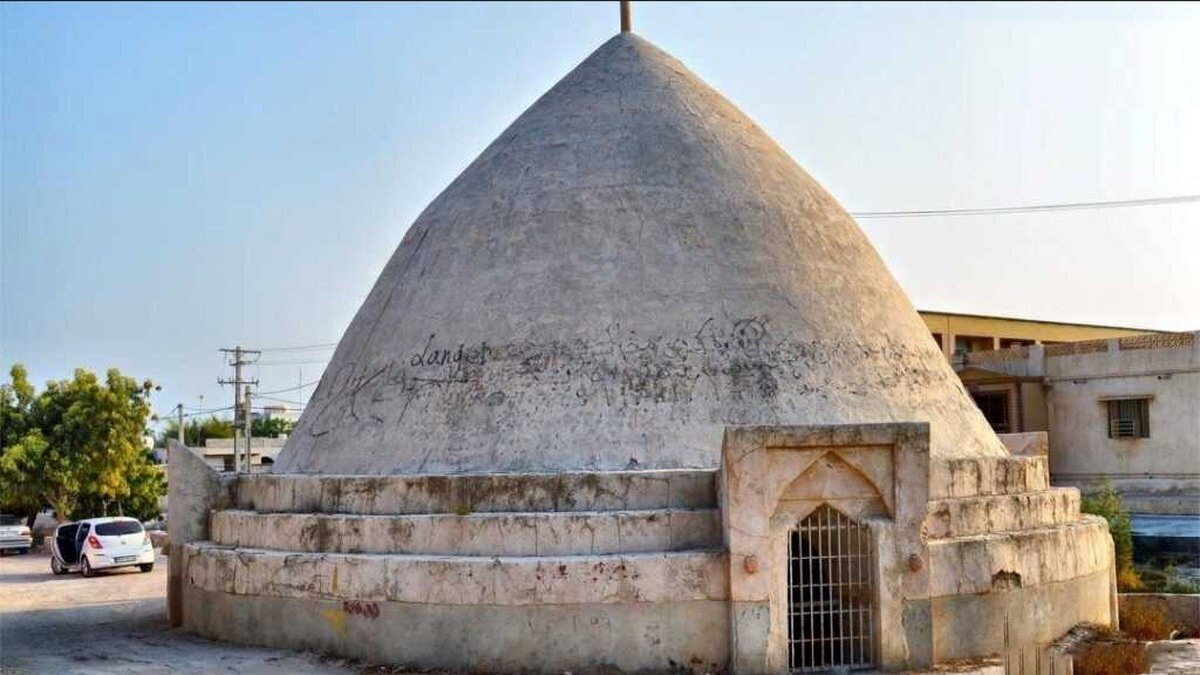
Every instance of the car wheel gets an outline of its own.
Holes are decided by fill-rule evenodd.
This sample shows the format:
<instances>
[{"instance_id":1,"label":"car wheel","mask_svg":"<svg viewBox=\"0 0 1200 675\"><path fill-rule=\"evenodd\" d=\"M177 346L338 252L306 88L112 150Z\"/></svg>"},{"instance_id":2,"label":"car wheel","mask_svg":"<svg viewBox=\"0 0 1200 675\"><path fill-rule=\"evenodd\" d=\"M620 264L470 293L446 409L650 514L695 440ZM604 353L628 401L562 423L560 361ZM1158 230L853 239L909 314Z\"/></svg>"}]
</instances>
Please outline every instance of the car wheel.
<instances>
[{"instance_id":1,"label":"car wheel","mask_svg":"<svg viewBox=\"0 0 1200 675\"><path fill-rule=\"evenodd\" d=\"M52 572L56 575L63 575L66 571L56 558L52 554L51 561L51 566Z\"/></svg>"},{"instance_id":2,"label":"car wheel","mask_svg":"<svg viewBox=\"0 0 1200 675\"><path fill-rule=\"evenodd\" d=\"M22 555L26 555L30 552L30 548L22 548L24 549L20 549L19 553Z\"/></svg>"},{"instance_id":3,"label":"car wheel","mask_svg":"<svg viewBox=\"0 0 1200 675\"><path fill-rule=\"evenodd\" d=\"M154 563L143 564L139 565L141 572L146 573L151 572L154 567Z\"/></svg>"},{"instance_id":4,"label":"car wheel","mask_svg":"<svg viewBox=\"0 0 1200 675\"><path fill-rule=\"evenodd\" d=\"M95 575L95 571L93 570L87 557L84 555L82 565L82 573L84 577L92 577Z\"/></svg>"}]
</instances>

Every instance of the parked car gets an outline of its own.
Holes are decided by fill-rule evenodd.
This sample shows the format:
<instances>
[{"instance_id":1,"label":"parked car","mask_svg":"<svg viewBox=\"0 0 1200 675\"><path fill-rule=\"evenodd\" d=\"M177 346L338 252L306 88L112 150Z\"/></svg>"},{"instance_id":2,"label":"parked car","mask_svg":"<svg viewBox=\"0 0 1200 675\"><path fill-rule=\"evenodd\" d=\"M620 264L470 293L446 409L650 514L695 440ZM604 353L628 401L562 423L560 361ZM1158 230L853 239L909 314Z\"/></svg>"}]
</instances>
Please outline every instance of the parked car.
<instances>
[{"instance_id":1,"label":"parked car","mask_svg":"<svg viewBox=\"0 0 1200 675\"><path fill-rule=\"evenodd\" d=\"M134 566L139 567L142 572L150 572L154 567L155 553L148 534L137 519L123 517L90 518L58 526L51 544L51 569L56 575L79 571L86 577L92 577L97 570Z\"/></svg>"},{"instance_id":2,"label":"parked car","mask_svg":"<svg viewBox=\"0 0 1200 675\"><path fill-rule=\"evenodd\" d=\"M56 512L51 507L45 507L35 515L32 525L33 535L36 539L40 539L53 536L54 531L59 524Z\"/></svg>"},{"instance_id":3,"label":"parked car","mask_svg":"<svg viewBox=\"0 0 1200 675\"><path fill-rule=\"evenodd\" d=\"M0 554L6 554L12 550L22 554L28 553L32 545L32 536L30 528L26 525L24 519L18 516L9 514L0 514Z\"/></svg>"}]
</instances>

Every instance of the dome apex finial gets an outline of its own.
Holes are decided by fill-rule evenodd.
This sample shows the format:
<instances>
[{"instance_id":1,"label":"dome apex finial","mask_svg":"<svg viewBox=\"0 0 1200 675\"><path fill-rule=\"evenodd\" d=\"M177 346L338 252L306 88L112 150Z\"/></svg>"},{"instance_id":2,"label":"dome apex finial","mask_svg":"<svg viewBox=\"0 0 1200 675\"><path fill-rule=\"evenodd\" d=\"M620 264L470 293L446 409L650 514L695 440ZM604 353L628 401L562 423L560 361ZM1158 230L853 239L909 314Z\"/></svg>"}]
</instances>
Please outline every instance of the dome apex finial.
<instances>
[{"instance_id":1,"label":"dome apex finial","mask_svg":"<svg viewBox=\"0 0 1200 675\"><path fill-rule=\"evenodd\" d=\"M632 31L631 24L632 24L631 7L631 2L628 0L621 0L619 4L620 6L620 31L623 33L628 33Z\"/></svg>"}]
</instances>

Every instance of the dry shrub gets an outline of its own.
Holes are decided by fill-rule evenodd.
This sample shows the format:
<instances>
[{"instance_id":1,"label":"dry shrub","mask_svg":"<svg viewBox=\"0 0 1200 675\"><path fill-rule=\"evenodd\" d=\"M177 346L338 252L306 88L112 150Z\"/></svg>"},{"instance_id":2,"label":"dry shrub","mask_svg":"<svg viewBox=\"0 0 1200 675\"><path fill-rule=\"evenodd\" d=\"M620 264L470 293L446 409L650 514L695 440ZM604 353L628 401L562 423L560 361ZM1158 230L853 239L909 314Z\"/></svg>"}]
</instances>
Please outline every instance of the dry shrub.
<instances>
[{"instance_id":1,"label":"dry shrub","mask_svg":"<svg viewBox=\"0 0 1200 675\"><path fill-rule=\"evenodd\" d=\"M1074 675L1131 675L1145 672L1149 669L1145 655L1144 645L1134 642L1097 642L1082 646L1073 656Z\"/></svg>"},{"instance_id":2,"label":"dry shrub","mask_svg":"<svg viewBox=\"0 0 1200 675\"><path fill-rule=\"evenodd\" d=\"M1143 589L1144 585L1138 572L1131 568L1120 568L1117 574L1117 583L1120 592L1136 592Z\"/></svg>"},{"instance_id":3,"label":"dry shrub","mask_svg":"<svg viewBox=\"0 0 1200 675\"><path fill-rule=\"evenodd\" d=\"M1148 641L1168 639L1173 629L1172 625L1166 613L1165 607L1157 603L1144 602L1128 603L1120 611L1120 622L1121 632L1128 636L1141 641Z\"/></svg>"}]
</instances>

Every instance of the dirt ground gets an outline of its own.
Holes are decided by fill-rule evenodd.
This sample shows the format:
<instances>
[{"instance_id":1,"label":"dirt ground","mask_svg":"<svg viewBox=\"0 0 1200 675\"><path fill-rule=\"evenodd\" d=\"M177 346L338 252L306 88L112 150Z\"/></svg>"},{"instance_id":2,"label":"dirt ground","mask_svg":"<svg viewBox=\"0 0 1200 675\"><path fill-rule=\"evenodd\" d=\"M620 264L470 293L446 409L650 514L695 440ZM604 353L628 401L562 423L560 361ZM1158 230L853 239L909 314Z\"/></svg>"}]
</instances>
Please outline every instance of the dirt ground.
<instances>
[{"instance_id":1,"label":"dirt ground","mask_svg":"<svg viewBox=\"0 0 1200 675\"><path fill-rule=\"evenodd\" d=\"M158 673L361 673L357 664L295 652L247 647L210 641L171 628L166 619L166 560L162 556L152 573L141 573L135 568L104 573L88 580L77 574L53 576L46 553L0 557L0 673L107 673L124 675Z\"/></svg>"}]
</instances>

